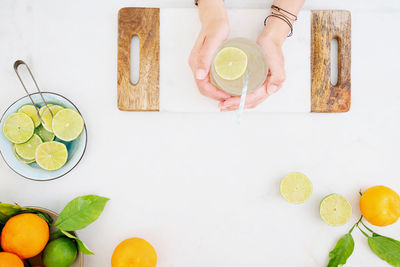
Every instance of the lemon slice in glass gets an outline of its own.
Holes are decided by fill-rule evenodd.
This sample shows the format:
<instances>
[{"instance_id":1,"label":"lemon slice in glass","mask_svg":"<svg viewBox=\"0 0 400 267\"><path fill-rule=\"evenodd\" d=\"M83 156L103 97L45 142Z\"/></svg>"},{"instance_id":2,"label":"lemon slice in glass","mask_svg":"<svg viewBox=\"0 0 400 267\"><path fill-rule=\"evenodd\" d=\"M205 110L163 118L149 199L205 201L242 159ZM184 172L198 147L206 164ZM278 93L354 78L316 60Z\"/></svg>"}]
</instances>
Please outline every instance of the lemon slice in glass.
<instances>
[{"instance_id":1,"label":"lemon slice in glass","mask_svg":"<svg viewBox=\"0 0 400 267\"><path fill-rule=\"evenodd\" d=\"M328 224L332 226L337 226L346 224L352 215L352 209L351 205L346 198L339 194L334 193L327 196L321 201L320 206L320 210L319 210L321 218Z\"/></svg>"},{"instance_id":2,"label":"lemon slice in glass","mask_svg":"<svg viewBox=\"0 0 400 267\"><path fill-rule=\"evenodd\" d=\"M71 109L63 109L57 113L54 117L52 126L54 134L60 139L64 141L71 141L77 138L81 133L84 127L84 122L82 116L77 112Z\"/></svg>"},{"instance_id":3,"label":"lemon slice in glass","mask_svg":"<svg viewBox=\"0 0 400 267\"><path fill-rule=\"evenodd\" d=\"M30 164L34 162L36 161L34 160L26 160L20 157L16 151L16 147L15 149L16 144L14 144L13 147L13 152L16 158L26 164Z\"/></svg>"},{"instance_id":4,"label":"lemon slice in glass","mask_svg":"<svg viewBox=\"0 0 400 267\"><path fill-rule=\"evenodd\" d=\"M219 51L215 57L214 62L214 67L215 71L222 79L227 80L235 80L241 77L245 72L247 68L248 60L246 53L242 50L236 47L225 47Z\"/></svg>"},{"instance_id":5,"label":"lemon slice in glass","mask_svg":"<svg viewBox=\"0 0 400 267\"><path fill-rule=\"evenodd\" d=\"M43 143L37 147L36 154L36 161L39 166L44 169L49 171L56 170L64 166L67 161L68 157L68 152L66 146L62 143L54 141Z\"/></svg>"},{"instance_id":6,"label":"lemon slice in glass","mask_svg":"<svg viewBox=\"0 0 400 267\"><path fill-rule=\"evenodd\" d=\"M64 108L58 105L48 105L48 107L44 106L40 109L40 114L42 118L44 128L48 131L51 132L53 132L52 127L52 123L53 119L58 112ZM51 113L50 111L51 109ZM52 115L53 113L53 117Z\"/></svg>"},{"instance_id":7,"label":"lemon slice in glass","mask_svg":"<svg viewBox=\"0 0 400 267\"><path fill-rule=\"evenodd\" d=\"M53 132L50 132L46 130L43 126L44 125L38 125L40 126L35 129L35 134L36 134L41 138L43 142L49 142L54 140L55 136Z\"/></svg>"},{"instance_id":8,"label":"lemon slice in glass","mask_svg":"<svg viewBox=\"0 0 400 267\"><path fill-rule=\"evenodd\" d=\"M34 122L34 126L37 127L41 124L41 122L36 109L34 105L30 104L27 104L22 106L18 109L19 114L20 113L24 113L30 117L33 121Z\"/></svg>"},{"instance_id":9,"label":"lemon slice in glass","mask_svg":"<svg viewBox=\"0 0 400 267\"><path fill-rule=\"evenodd\" d=\"M43 143L41 139L38 135L34 134L30 140L25 143L21 144L17 144L15 145L16 153L23 159L28 161L35 160L36 149L39 145Z\"/></svg>"},{"instance_id":10,"label":"lemon slice in glass","mask_svg":"<svg viewBox=\"0 0 400 267\"><path fill-rule=\"evenodd\" d=\"M308 177L303 174L299 172L294 172L286 175L282 180L280 184L280 192L283 197L289 202L295 204L299 204L305 202L311 195L313 190L313 186L311 182Z\"/></svg>"},{"instance_id":11,"label":"lemon slice in glass","mask_svg":"<svg viewBox=\"0 0 400 267\"><path fill-rule=\"evenodd\" d=\"M29 116L24 113L13 113L7 117L4 123L3 128L3 132L6 138L13 143L18 144L26 142L31 138L34 132L34 124L32 120Z\"/></svg>"}]
</instances>

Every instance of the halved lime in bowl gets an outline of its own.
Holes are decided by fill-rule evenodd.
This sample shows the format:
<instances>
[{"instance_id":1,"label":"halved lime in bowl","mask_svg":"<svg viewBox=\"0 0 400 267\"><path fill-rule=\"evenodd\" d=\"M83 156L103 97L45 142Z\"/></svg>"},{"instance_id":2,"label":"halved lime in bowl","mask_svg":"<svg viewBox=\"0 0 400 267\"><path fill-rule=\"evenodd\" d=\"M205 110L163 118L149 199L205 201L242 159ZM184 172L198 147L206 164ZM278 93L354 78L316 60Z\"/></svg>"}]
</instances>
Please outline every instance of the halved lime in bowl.
<instances>
[{"instance_id":1,"label":"halved lime in bowl","mask_svg":"<svg viewBox=\"0 0 400 267\"><path fill-rule=\"evenodd\" d=\"M36 127L38 127L41 123L38 113L38 111L34 105L30 104L26 104L19 108L18 111L19 113L23 113L27 115L33 120L35 128Z\"/></svg>"},{"instance_id":2,"label":"halved lime in bowl","mask_svg":"<svg viewBox=\"0 0 400 267\"><path fill-rule=\"evenodd\" d=\"M84 128L84 122L82 117L77 111L70 109L63 109L58 112L53 118L52 127L53 131L57 138L68 142L73 140L79 137L82 132Z\"/></svg>"},{"instance_id":3,"label":"halved lime in bowl","mask_svg":"<svg viewBox=\"0 0 400 267\"><path fill-rule=\"evenodd\" d=\"M14 144L7 139L4 134L0 132L0 153L8 166L18 174L28 179L39 181L45 181L55 179L61 177L69 172L79 163L85 152L87 143L87 136L86 125L79 137L72 141L66 142L57 138L54 140L62 143L66 146L68 153L68 158L66 163L59 169L50 171L42 168L35 162L28 165L21 161L14 155L13 148ZM63 108L71 109L79 112L76 106L66 98L56 93L42 92L43 96L49 106L57 105ZM4 113L0 120L0 127L3 128L6 118L12 114L17 113L19 108L25 105L31 104L29 97L25 96L13 103ZM46 140L40 132L42 124L33 132L36 134L45 142L53 141L53 137L49 134ZM30 95L40 109L43 105L43 101L38 93L35 93ZM42 111L46 109L43 107Z\"/></svg>"},{"instance_id":4,"label":"halved lime in bowl","mask_svg":"<svg viewBox=\"0 0 400 267\"><path fill-rule=\"evenodd\" d=\"M20 144L16 144L15 147L16 153L23 159L27 161L30 161L35 160L35 156L36 150L39 145L43 143L42 139L37 135L35 133L26 143Z\"/></svg>"},{"instance_id":5,"label":"halved lime in bowl","mask_svg":"<svg viewBox=\"0 0 400 267\"><path fill-rule=\"evenodd\" d=\"M23 113L14 113L7 116L4 123L2 128L4 136L12 143L19 144L27 142L32 136L34 132L34 124L31 118L27 115Z\"/></svg>"}]
</instances>

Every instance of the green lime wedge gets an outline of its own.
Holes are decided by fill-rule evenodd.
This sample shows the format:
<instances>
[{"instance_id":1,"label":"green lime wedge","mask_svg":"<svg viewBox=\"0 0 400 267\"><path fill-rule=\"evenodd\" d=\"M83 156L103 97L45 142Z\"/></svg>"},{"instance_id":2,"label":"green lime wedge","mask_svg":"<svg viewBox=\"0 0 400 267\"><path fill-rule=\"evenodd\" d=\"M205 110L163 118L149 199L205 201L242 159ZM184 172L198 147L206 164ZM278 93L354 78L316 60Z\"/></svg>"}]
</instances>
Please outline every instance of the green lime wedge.
<instances>
[{"instance_id":1,"label":"green lime wedge","mask_svg":"<svg viewBox=\"0 0 400 267\"><path fill-rule=\"evenodd\" d=\"M77 138L81 133L84 127L84 122L82 116L76 111L69 109L63 109L58 112L54 117L52 127L53 131L58 138L64 141L71 141Z\"/></svg>"},{"instance_id":2,"label":"green lime wedge","mask_svg":"<svg viewBox=\"0 0 400 267\"><path fill-rule=\"evenodd\" d=\"M41 123L38 113L38 112L35 107L35 106L31 104L29 104L21 106L18 110L19 113L24 113L30 117L33 120L35 127L38 127Z\"/></svg>"},{"instance_id":3,"label":"green lime wedge","mask_svg":"<svg viewBox=\"0 0 400 267\"><path fill-rule=\"evenodd\" d=\"M14 143L13 148L13 152L16 158L21 161L25 163L26 164L30 164L36 161L34 160L26 160L22 158L17 154L15 146L16 146Z\"/></svg>"},{"instance_id":4,"label":"green lime wedge","mask_svg":"<svg viewBox=\"0 0 400 267\"><path fill-rule=\"evenodd\" d=\"M40 114L42 118L43 125L46 130L50 132L53 132L52 128L52 124L53 118L60 110L64 109L64 108L58 105L48 105L48 107L45 106L41 107L40 112ZM51 113L50 111L51 109Z\"/></svg>"},{"instance_id":5,"label":"green lime wedge","mask_svg":"<svg viewBox=\"0 0 400 267\"><path fill-rule=\"evenodd\" d=\"M67 149L65 145L59 142L53 141L49 142L43 143L37 147L36 154L36 161L38 165L42 168L46 170L56 170L64 166L67 161L68 157L68 153Z\"/></svg>"},{"instance_id":6,"label":"green lime wedge","mask_svg":"<svg viewBox=\"0 0 400 267\"><path fill-rule=\"evenodd\" d=\"M351 205L346 198L339 194L334 193L327 196L321 201L320 206L320 210L319 210L321 218L328 224L332 226L337 226L346 224L352 215L352 209Z\"/></svg>"},{"instance_id":7,"label":"green lime wedge","mask_svg":"<svg viewBox=\"0 0 400 267\"><path fill-rule=\"evenodd\" d=\"M39 136L35 134L34 134L30 140L25 143L21 144L17 144L15 145L16 153L23 159L28 161L35 160L35 158L36 148L43 142Z\"/></svg>"},{"instance_id":8,"label":"green lime wedge","mask_svg":"<svg viewBox=\"0 0 400 267\"><path fill-rule=\"evenodd\" d=\"M227 80L235 80L241 77L245 72L247 68L248 61L247 54L242 50L236 47L225 47L219 51L215 57L214 62L214 67L215 71L222 79Z\"/></svg>"},{"instance_id":9,"label":"green lime wedge","mask_svg":"<svg viewBox=\"0 0 400 267\"><path fill-rule=\"evenodd\" d=\"M42 126L44 125L41 125L35 129L35 134L39 135L43 142L48 142L53 141L55 137L54 133L48 131Z\"/></svg>"},{"instance_id":10,"label":"green lime wedge","mask_svg":"<svg viewBox=\"0 0 400 267\"><path fill-rule=\"evenodd\" d=\"M18 144L23 143L29 140L32 136L34 132L34 124L31 118L27 115L23 113L13 113L7 117L4 123L3 128L3 132L6 138L13 143Z\"/></svg>"},{"instance_id":11,"label":"green lime wedge","mask_svg":"<svg viewBox=\"0 0 400 267\"><path fill-rule=\"evenodd\" d=\"M282 180L280 184L280 192L283 197L289 202L294 204L298 204L303 203L311 196L313 190L313 186L311 182L308 177L303 174L299 172L294 172L286 175Z\"/></svg>"}]
</instances>

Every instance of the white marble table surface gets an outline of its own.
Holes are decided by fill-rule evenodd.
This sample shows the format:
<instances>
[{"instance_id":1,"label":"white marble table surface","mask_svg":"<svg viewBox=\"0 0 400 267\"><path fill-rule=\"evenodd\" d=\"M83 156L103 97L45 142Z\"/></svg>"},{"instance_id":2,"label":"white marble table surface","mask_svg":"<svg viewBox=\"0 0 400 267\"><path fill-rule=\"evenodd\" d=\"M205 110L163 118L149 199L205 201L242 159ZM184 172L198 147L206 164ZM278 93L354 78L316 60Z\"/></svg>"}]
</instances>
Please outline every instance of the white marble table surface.
<instances>
[{"instance_id":1,"label":"white marble table surface","mask_svg":"<svg viewBox=\"0 0 400 267\"><path fill-rule=\"evenodd\" d=\"M42 88L65 95L78 105L86 120L89 139L87 152L82 162L64 178L50 182L34 182L20 178L0 160L0 202L47 207L58 212L72 198L85 194L98 194L112 198L99 220L78 234L97 255L85 257L86 266L96 267L109 266L113 249L123 239L134 236L142 237L152 243L158 254L158 267L257 267L268 266L297 267L324 266L336 241L358 219L358 190L377 184L385 184L400 192L399 162L400 138L400 92L398 82L400 40L393 25L389 23L400 11L400 4L397 0L385 1L307 1L305 9L338 8L364 13L357 17L375 21L377 26L353 33L353 48L352 61L353 95L351 112L344 114L247 114L240 127L233 122L232 114L131 113L119 111L116 106L116 68L117 10L124 6L138 6L189 7L192 1L100 1L0 0L0 112L4 111L10 103L22 96L23 92L12 69L13 61L20 58L29 62ZM354 208L354 215L350 223L342 227L329 227L319 218L318 208L321 197L334 192L342 194L349 199ZM279 196L279 180L289 171L303 171L314 183L314 193L308 202L299 206L290 205ZM356 248L347 266L388 266L370 252L364 236L355 231ZM264 1L226 1L229 7L263 8ZM400 223L377 230L381 233L400 239ZM362 37L370 36L370 42L357 43ZM373 14L386 12L388 20ZM365 22L361 19L352 23L358 25Z\"/></svg>"}]
</instances>

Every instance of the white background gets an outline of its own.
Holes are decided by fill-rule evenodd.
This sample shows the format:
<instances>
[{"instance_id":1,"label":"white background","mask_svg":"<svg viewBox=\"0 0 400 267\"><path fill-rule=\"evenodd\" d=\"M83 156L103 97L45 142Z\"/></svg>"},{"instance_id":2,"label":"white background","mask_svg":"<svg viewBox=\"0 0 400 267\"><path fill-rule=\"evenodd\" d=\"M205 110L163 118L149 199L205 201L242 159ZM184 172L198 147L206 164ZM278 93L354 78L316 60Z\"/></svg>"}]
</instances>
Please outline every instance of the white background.
<instances>
[{"instance_id":1,"label":"white background","mask_svg":"<svg viewBox=\"0 0 400 267\"><path fill-rule=\"evenodd\" d=\"M29 63L43 89L63 94L79 107L87 123L89 144L86 155L76 169L62 179L50 182L33 182L20 178L0 160L0 201L45 207L59 212L71 198L85 194L98 194L112 198L99 220L78 234L97 255L85 257L86 266L100 267L109 265L113 248L125 238L136 236L144 238L154 245L158 255L158 267L285 266L324 266L336 241L358 218L358 191L377 184L384 184L400 192L399 157L400 144L398 66L400 41L396 33L400 8L398 1L308 1L305 8L341 8L353 11L353 25L361 30L353 33L352 74L352 110L345 114L246 114L240 127L234 123L233 114L133 113L119 111L116 106L117 11L124 6L190 7L192 1L31 1L0 0L0 108L3 112L13 101L22 96L23 92L12 69L13 62L20 57ZM342 194L349 199L354 208L354 217L344 227L329 227L319 218L318 208L321 197L334 192ZM299 206L287 204L279 195L279 181L289 171L301 171L308 175L314 184L314 193L308 202ZM365 238L355 230L356 249L346 266L388 266L369 251ZM226 1L229 7L264 8L264 1L238 1ZM384 228L373 227L379 232L400 239L400 223Z\"/></svg>"}]
</instances>

